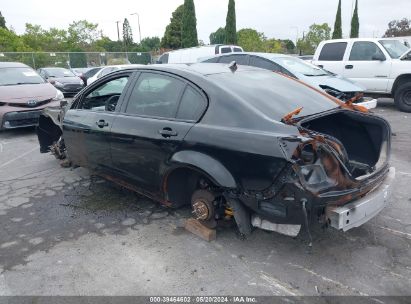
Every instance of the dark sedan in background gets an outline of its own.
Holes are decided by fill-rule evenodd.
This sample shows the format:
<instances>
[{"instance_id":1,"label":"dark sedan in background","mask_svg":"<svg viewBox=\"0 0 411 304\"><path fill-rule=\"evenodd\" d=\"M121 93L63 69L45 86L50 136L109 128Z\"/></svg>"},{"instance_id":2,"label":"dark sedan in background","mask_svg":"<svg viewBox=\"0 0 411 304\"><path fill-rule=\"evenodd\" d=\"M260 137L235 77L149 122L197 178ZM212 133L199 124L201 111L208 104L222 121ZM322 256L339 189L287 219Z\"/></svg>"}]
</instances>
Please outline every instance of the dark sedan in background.
<instances>
[{"instance_id":1,"label":"dark sedan in background","mask_svg":"<svg viewBox=\"0 0 411 304\"><path fill-rule=\"evenodd\" d=\"M0 129L9 129L23 127L28 127L37 125L41 110L48 106L58 106L64 97L62 93L41 77L31 68L25 64L14 62L0 62Z\"/></svg>"},{"instance_id":2,"label":"dark sedan in background","mask_svg":"<svg viewBox=\"0 0 411 304\"><path fill-rule=\"evenodd\" d=\"M46 80L49 82L59 90L66 96L74 95L78 93L85 85L82 79L76 75L68 69L57 67L50 67L38 69L38 73Z\"/></svg>"},{"instance_id":3,"label":"dark sedan in background","mask_svg":"<svg viewBox=\"0 0 411 304\"><path fill-rule=\"evenodd\" d=\"M379 213L388 202L395 169L389 167L391 143L390 125L382 118L361 111L354 105L349 106L338 100L304 85L292 78L253 67L217 64L194 64L190 65L155 65L117 71L103 77L86 88L67 106L46 109L40 119L38 134L42 152L53 150L58 158L67 157L75 165L87 167L101 176L157 200L170 207L177 207L191 203L195 218L210 227L215 227L218 223L233 216L241 233L249 234L252 226L292 235L299 233L301 227L317 222L345 231L361 225Z\"/></svg>"}]
</instances>

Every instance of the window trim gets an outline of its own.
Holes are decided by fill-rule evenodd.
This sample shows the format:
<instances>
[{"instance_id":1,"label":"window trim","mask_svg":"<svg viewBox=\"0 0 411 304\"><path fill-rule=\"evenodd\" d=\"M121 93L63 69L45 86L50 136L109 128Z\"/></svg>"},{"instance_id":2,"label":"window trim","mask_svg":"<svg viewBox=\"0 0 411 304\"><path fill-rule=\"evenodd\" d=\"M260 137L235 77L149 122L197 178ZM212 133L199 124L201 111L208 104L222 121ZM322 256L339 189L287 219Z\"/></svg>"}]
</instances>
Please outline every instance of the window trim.
<instances>
[{"instance_id":1,"label":"window trim","mask_svg":"<svg viewBox=\"0 0 411 304\"><path fill-rule=\"evenodd\" d=\"M127 94L119 112L120 115L124 116L144 118L175 122L194 123L198 123L203 117L207 111L209 106L209 99L207 95L203 90L193 83L186 79L177 75L170 73L162 71L154 70L141 70L138 75L134 76L133 83L129 88ZM157 74L167 76L178 80L184 83L182 91L181 90L176 111L174 114L174 118L169 117L169 118L155 116L145 115L133 113L127 113L126 110L130 101L131 95L141 76L146 73L153 74ZM178 119L176 117L181 104L182 98L188 86L195 90L205 99L206 105L202 113L197 121L192 120Z\"/></svg>"}]
</instances>

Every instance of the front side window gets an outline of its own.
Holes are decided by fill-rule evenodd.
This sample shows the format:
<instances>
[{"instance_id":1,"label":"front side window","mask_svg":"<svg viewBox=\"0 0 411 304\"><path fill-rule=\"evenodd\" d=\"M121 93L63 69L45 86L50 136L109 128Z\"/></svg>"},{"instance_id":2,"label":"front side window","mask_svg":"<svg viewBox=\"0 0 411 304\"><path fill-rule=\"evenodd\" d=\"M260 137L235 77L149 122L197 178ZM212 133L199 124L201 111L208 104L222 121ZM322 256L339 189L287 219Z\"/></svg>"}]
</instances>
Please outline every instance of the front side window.
<instances>
[{"instance_id":1,"label":"front side window","mask_svg":"<svg viewBox=\"0 0 411 304\"><path fill-rule=\"evenodd\" d=\"M95 111L106 111L111 112L115 111L115 109L122 93L123 93L124 89L128 82L128 76L122 76L122 77L111 80L101 85L86 95L79 104L78 109L81 109Z\"/></svg>"},{"instance_id":2,"label":"front side window","mask_svg":"<svg viewBox=\"0 0 411 304\"><path fill-rule=\"evenodd\" d=\"M338 42L334 43L328 43L324 45L319 56L319 60L322 61L342 61L344 57L345 51L347 47L347 43L345 42Z\"/></svg>"},{"instance_id":3,"label":"front side window","mask_svg":"<svg viewBox=\"0 0 411 304\"><path fill-rule=\"evenodd\" d=\"M380 49L376 44L372 42L368 42L364 41L365 42L355 42L353 45L350 56L349 60L352 61L369 61L376 60L373 58L386 58Z\"/></svg>"},{"instance_id":4,"label":"front side window","mask_svg":"<svg viewBox=\"0 0 411 304\"><path fill-rule=\"evenodd\" d=\"M175 118L182 92L185 86L184 82L173 77L161 74L151 73L143 73L139 78L130 96L129 102L127 106L126 113L139 115L143 116L163 118Z\"/></svg>"}]
</instances>

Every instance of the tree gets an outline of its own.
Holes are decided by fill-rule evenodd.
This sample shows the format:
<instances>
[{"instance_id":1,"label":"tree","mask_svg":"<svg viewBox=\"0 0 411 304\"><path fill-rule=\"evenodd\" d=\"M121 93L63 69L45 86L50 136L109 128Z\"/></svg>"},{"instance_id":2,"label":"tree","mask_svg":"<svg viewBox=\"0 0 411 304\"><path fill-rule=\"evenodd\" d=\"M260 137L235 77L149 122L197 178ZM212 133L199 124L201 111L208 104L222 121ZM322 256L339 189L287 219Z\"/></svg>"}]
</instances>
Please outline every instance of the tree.
<instances>
[{"instance_id":1,"label":"tree","mask_svg":"<svg viewBox=\"0 0 411 304\"><path fill-rule=\"evenodd\" d=\"M283 50L287 53L294 53L296 47L294 42L289 39L285 39L287 40L279 40L282 44L282 46Z\"/></svg>"},{"instance_id":2,"label":"tree","mask_svg":"<svg viewBox=\"0 0 411 304\"><path fill-rule=\"evenodd\" d=\"M139 50L145 52L157 50L160 48L160 38L158 37L147 37L143 39L138 47Z\"/></svg>"},{"instance_id":3,"label":"tree","mask_svg":"<svg viewBox=\"0 0 411 304\"><path fill-rule=\"evenodd\" d=\"M387 31L385 32L384 37L396 37L407 36L411 36L411 20L407 19L408 18L404 18L401 20L394 20L390 22L389 22Z\"/></svg>"},{"instance_id":4,"label":"tree","mask_svg":"<svg viewBox=\"0 0 411 304\"><path fill-rule=\"evenodd\" d=\"M273 53L284 53L284 50L281 41L273 38L272 39L268 39L263 41L264 45L264 52Z\"/></svg>"},{"instance_id":5,"label":"tree","mask_svg":"<svg viewBox=\"0 0 411 304\"><path fill-rule=\"evenodd\" d=\"M226 20L225 35L225 43L228 44L237 44L237 39L236 20L235 1L233 0L229 0L228 9Z\"/></svg>"},{"instance_id":6,"label":"tree","mask_svg":"<svg viewBox=\"0 0 411 304\"><path fill-rule=\"evenodd\" d=\"M161 41L161 47L167 49L177 49L181 47L182 45L182 40L181 42L182 34L182 21L184 9L184 5L180 5L172 14L169 25L167 25L166 30L164 36Z\"/></svg>"},{"instance_id":7,"label":"tree","mask_svg":"<svg viewBox=\"0 0 411 304\"><path fill-rule=\"evenodd\" d=\"M224 44L226 40L226 33L225 28L220 27L216 32L211 33L209 37L210 41L210 44Z\"/></svg>"},{"instance_id":8,"label":"tree","mask_svg":"<svg viewBox=\"0 0 411 304\"><path fill-rule=\"evenodd\" d=\"M238 39L238 45L242 47L244 51L253 52L260 52L264 51L265 47L264 42L266 39L263 33L260 33L255 30L250 28L245 28L247 29L242 29L237 33Z\"/></svg>"},{"instance_id":9,"label":"tree","mask_svg":"<svg viewBox=\"0 0 411 304\"><path fill-rule=\"evenodd\" d=\"M5 19L2 15L0 11L0 28L7 29Z\"/></svg>"},{"instance_id":10,"label":"tree","mask_svg":"<svg viewBox=\"0 0 411 304\"><path fill-rule=\"evenodd\" d=\"M98 30L98 24L91 23L86 20L81 20L79 21L75 21L69 25L68 32L68 50L72 50L72 51L81 49L82 50L91 50L93 45L102 35L101 31Z\"/></svg>"},{"instance_id":11,"label":"tree","mask_svg":"<svg viewBox=\"0 0 411 304\"><path fill-rule=\"evenodd\" d=\"M332 35L332 39L341 39L342 37L342 20L341 13L342 15L341 6L341 0L339 0L339 2L336 17L333 34Z\"/></svg>"},{"instance_id":12,"label":"tree","mask_svg":"<svg viewBox=\"0 0 411 304\"><path fill-rule=\"evenodd\" d=\"M351 30L350 37L353 38L358 38L359 36L359 28L360 24L359 23L358 6L358 0L356 0L356 2L354 12L352 17L351 26Z\"/></svg>"},{"instance_id":13,"label":"tree","mask_svg":"<svg viewBox=\"0 0 411 304\"><path fill-rule=\"evenodd\" d=\"M309 31L305 37L301 39L298 40L297 47L300 51L301 53L306 54L312 54L316 51L315 50L321 41L325 40L329 40L331 35L331 29L327 23L325 23L320 25L318 24L314 24L310 26Z\"/></svg>"},{"instance_id":14,"label":"tree","mask_svg":"<svg viewBox=\"0 0 411 304\"><path fill-rule=\"evenodd\" d=\"M12 31L5 29L7 28L0 27L0 50L6 52L16 52L31 51L31 50L24 42L22 38L17 35Z\"/></svg>"},{"instance_id":15,"label":"tree","mask_svg":"<svg viewBox=\"0 0 411 304\"><path fill-rule=\"evenodd\" d=\"M127 46L131 46L133 43L133 37L131 28L129 22L127 18L125 18L123 24L123 40L125 45Z\"/></svg>"},{"instance_id":16,"label":"tree","mask_svg":"<svg viewBox=\"0 0 411 304\"><path fill-rule=\"evenodd\" d=\"M184 0L184 7L182 23L182 47L185 48L193 47L198 45L197 24L196 18L194 0Z\"/></svg>"}]
</instances>

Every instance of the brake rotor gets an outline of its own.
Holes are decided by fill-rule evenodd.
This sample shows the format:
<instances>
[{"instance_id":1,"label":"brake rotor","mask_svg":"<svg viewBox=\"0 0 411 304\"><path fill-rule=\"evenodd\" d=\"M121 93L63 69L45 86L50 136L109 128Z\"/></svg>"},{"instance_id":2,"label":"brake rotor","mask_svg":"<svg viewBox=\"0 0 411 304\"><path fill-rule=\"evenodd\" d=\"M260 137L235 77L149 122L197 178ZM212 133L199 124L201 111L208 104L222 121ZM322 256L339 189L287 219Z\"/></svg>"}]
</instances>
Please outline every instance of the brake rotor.
<instances>
[{"instance_id":1,"label":"brake rotor","mask_svg":"<svg viewBox=\"0 0 411 304\"><path fill-rule=\"evenodd\" d=\"M191 204L193 210L192 212L195 218L201 222L201 223L210 228L215 228L217 224L215 217L215 208L214 203L215 199L215 195L211 192L207 190L198 190L193 193Z\"/></svg>"}]
</instances>

